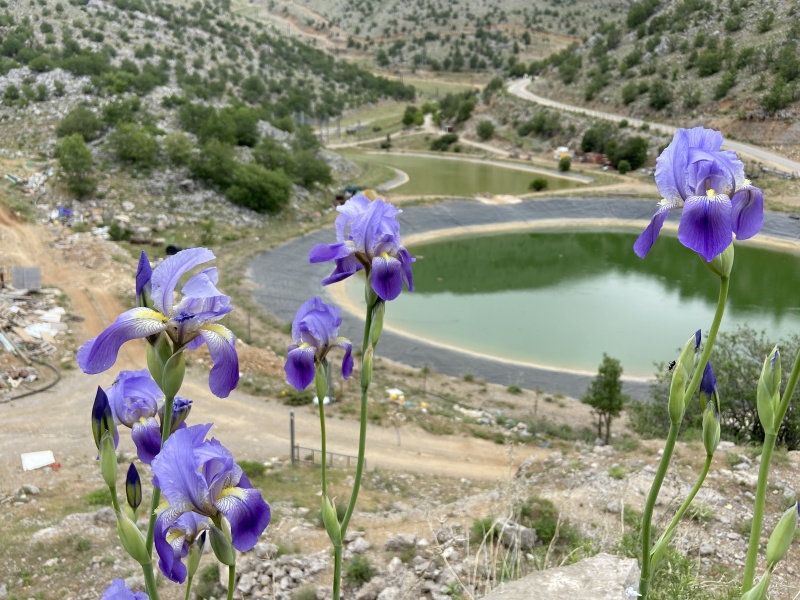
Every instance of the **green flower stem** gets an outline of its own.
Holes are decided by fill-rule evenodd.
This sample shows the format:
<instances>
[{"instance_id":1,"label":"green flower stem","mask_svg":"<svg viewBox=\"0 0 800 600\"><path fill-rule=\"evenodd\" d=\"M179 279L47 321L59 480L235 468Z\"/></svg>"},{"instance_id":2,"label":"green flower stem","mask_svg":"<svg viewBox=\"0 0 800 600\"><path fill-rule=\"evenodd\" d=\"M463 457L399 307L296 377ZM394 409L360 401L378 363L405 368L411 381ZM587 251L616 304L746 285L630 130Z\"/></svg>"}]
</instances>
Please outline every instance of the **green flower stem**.
<instances>
[{"instance_id":1,"label":"green flower stem","mask_svg":"<svg viewBox=\"0 0 800 600\"><path fill-rule=\"evenodd\" d=\"M186 587L185 600L189 600L190 598L190 593L193 581L193 576L188 576L187 581Z\"/></svg>"},{"instance_id":2,"label":"green flower stem","mask_svg":"<svg viewBox=\"0 0 800 600\"><path fill-rule=\"evenodd\" d=\"M767 483L772 455L777 438L777 434L766 434L762 450L759 472L759 476L754 505L753 517L743 578L742 593L749 591L753 586L759 544L761 535ZM775 416L776 430L780 427L792 397L795 391L800 375L800 351L795 359L794 364L777 412Z\"/></svg>"},{"instance_id":3,"label":"green flower stem","mask_svg":"<svg viewBox=\"0 0 800 600\"><path fill-rule=\"evenodd\" d=\"M147 563L149 564L142 565L142 569L145 581L145 587L149 600L158 600L160 599L158 591L152 563Z\"/></svg>"},{"instance_id":4,"label":"green flower stem","mask_svg":"<svg viewBox=\"0 0 800 600\"><path fill-rule=\"evenodd\" d=\"M709 471L713 459L713 455L707 455L704 466L693 488L676 513L669 525L659 539L656 545L663 539L667 538L675 528L689 507L702 486Z\"/></svg>"},{"instance_id":5,"label":"green flower stem","mask_svg":"<svg viewBox=\"0 0 800 600\"><path fill-rule=\"evenodd\" d=\"M154 538L154 530L156 518L156 510L160 502L161 493L160 488L154 486L153 490L150 513L146 542L146 550L149 556L152 557L152 553ZM163 447L170 434L171 426L174 397L167 396L165 399L164 412L164 419L162 426L161 447Z\"/></svg>"},{"instance_id":6,"label":"green flower stem","mask_svg":"<svg viewBox=\"0 0 800 600\"><path fill-rule=\"evenodd\" d=\"M111 494L112 505L116 513L119 513L121 509L120 508L119 502L117 497L116 490L114 486L108 486Z\"/></svg>"},{"instance_id":7,"label":"green flower stem","mask_svg":"<svg viewBox=\"0 0 800 600\"><path fill-rule=\"evenodd\" d=\"M657 499L673 453L681 422L671 424L668 436L662 457L644 509L641 532L642 538L642 559L639 592L641 600L646 600L652 575L650 556L651 548L652 518L655 505ZM709 359L724 312L730 282L730 278L722 276L720 280L720 289L718 302L711 328L696 368L687 388L684 398L684 405L690 400L699 387L705 367Z\"/></svg>"},{"instance_id":8,"label":"green flower stem","mask_svg":"<svg viewBox=\"0 0 800 600\"><path fill-rule=\"evenodd\" d=\"M228 573L228 583L227 600L233 600L235 587L235 575L236 569L235 564L229 566Z\"/></svg>"},{"instance_id":9,"label":"green flower stem","mask_svg":"<svg viewBox=\"0 0 800 600\"><path fill-rule=\"evenodd\" d=\"M763 444L759 472L759 477L756 492L751 529L743 579L742 594L752 589L757 559L758 550L761 534L767 484L772 454L778 435L766 433Z\"/></svg>"},{"instance_id":10,"label":"green flower stem","mask_svg":"<svg viewBox=\"0 0 800 600\"><path fill-rule=\"evenodd\" d=\"M651 560L650 562L652 517L657 498L665 477L678 435L680 423L676 424L671 424L662 457L653 483L644 508L641 531L642 543L641 575L639 589L639 593L642 600L646 600L651 577Z\"/></svg>"},{"instance_id":11,"label":"green flower stem","mask_svg":"<svg viewBox=\"0 0 800 600\"><path fill-rule=\"evenodd\" d=\"M343 539L354 510L362 480L366 445L368 397L368 385L362 383L361 396L360 426L359 443L355 479L348 505L340 527L341 535ZM363 358L371 344L371 329L374 310L378 300L370 300L368 295L362 350L362 370L363 368ZM334 546L334 566L333 599L339 600L340 596L342 565L342 546Z\"/></svg>"},{"instance_id":12,"label":"green flower stem","mask_svg":"<svg viewBox=\"0 0 800 600\"><path fill-rule=\"evenodd\" d=\"M318 365L315 374L315 385L318 402L321 437L321 484L323 497L327 497L327 485L326 464L327 460L326 447L327 447L326 440L325 412L323 399L327 394L327 360L324 365Z\"/></svg>"}]
</instances>

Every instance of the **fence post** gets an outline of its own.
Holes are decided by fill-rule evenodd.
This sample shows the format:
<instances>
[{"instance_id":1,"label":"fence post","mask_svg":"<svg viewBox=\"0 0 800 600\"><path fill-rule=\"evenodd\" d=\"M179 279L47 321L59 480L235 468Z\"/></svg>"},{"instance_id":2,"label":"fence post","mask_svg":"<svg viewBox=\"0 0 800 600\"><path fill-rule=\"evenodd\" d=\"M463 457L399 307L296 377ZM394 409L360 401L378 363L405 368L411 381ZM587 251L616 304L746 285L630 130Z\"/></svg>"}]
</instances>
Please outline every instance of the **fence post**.
<instances>
[{"instance_id":1,"label":"fence post","mask_svg":"<svg viewBox=\"0 0 800 600\"><path fill-rule=\"evenodd\" d=\"M295 465L295 427L294 410L290 410L290 441L291 463L292 467L296 466Z\"/></svg>"}]
</instances>

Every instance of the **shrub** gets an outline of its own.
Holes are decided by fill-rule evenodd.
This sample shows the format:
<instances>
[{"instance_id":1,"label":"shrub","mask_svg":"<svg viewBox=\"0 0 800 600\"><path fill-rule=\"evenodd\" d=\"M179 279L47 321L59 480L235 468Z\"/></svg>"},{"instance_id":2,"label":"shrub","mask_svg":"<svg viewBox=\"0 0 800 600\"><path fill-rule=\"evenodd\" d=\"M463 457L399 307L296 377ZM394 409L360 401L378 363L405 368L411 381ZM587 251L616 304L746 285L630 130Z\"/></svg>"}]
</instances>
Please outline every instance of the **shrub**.
<instances>
[{"instance_id":1,"label":"shrub","mask_svg":"<svg viewBox=\"0 0 800 600\"><path fill-rule=\"evenodd\" d=\"M495 517L489 516L490 517L477 518L473 519L472 525L470 531L470 538L473 543L481 543L485 538L488 543L492 543L499 539L499 532L494 526Z\"/></svg>"},{"instance_id":2,"label":"shrub","mask_svg":"<svg viewBox=\"0 0 800 600\"><path fill-rule=\"evenodd\" d=\"M366 556L356 555L347 564L344 570L344 579L350 586L357 587L369 581L377 574L377 570L373 566L370 560Z\"/></svg>"},{"instance_id":3,"label":"shrub","mask_svg":"<svg viewBox=\"0 0 800 600\"><path fill-rule=\"evenodd\" d=\"M480 139L485 141L490 139L493 135L495 130L495 126L491 121L487 120L482 120L478 125L476 131L477 134Z\"/></svg>"},{"instance_id":4,"label":"shrub","mask_svg":"<svg viewBox=\"0 0 800 600\"><path fill-rule=\"evenodd\" d=\"M93 159L91 151L86 145L82 136L77 132L64 138L56 148L56 153L61 169L65 176L69 190L79 198L87 196L93 193L97 185L91 177L91 173L93 165Z\"/></svg>"},{"instance_id":5,"label":"shrub","mask_svg":"<svg viewBox=\"0 0 800 600\"><path fill-rule=\"evenodd\" d=\"M201 147L200 151L191 161L190 168L194 177L214 183L224 189L231 185L234 177L234 170L237 164L234 158L234 151L231 145L212 138Z\"/></svg>"},{"instance_id":6,"label":"shrub","mask_svg":"<svg viewBox=\"0 0 800 600\"><path fill-rule=\"evenodd\" d=\"M92 111L84 106L78 106L71 110L61 121L55 130L58 137L65 137L75 134L79 134L87 142L97 139L102 129L102 123Z\"/></svg>"},{"instance_id":7,"label":"shrub","mask_svg":"<svg viewBox=\"0 0 800 600\"><path fill-rule=\"evenodd\" d=\"M447 151L451 145L458 141L458 135L453 133L447 133L433 140L430 146L430 150L443 151Z\"/></svg>"},{"instance_id":8,"label":"shrub","mask_svg":"<svg viewBox=\"0 0 800 600\"><path fill-rule=\"evenodd\" d=\"M185 166L190 163L194 147L188 136L183 131L178 131L167 135L164 140L164 150L169 160L173 165L180 166Z\"/></svg>"},{"instance_id":9,"label":"shrub","mask_svg":"<svg viewBox=\"0 0 800 600\"><path fill-rule=\"evenodd\" d=\"M622 96L622 100L625 105L629 105L636 100L639 94L638 90L638 86L636 82L631 81L624 86L623 87L621 92Z\"/></svg>"},{"instance_id":10,"label":"shrub","mask_svg":"<svg viewBox=\"0 0 800 600\"><path fill-rule=\"evenodd\" d=\"M631 169L631 165L628 161L623 159L617 164L617 168L619 173L624 175L624 174L628 173Z\"/></svg>"},{"instance_id":11,"label":"shrub","mask_svg":"<svg viewBox=\"0 0 800 600\"><path fill-rule=\"evenodd\" d=\"M304 187L309 188L313 188L318 184L325 185L329 185L333 180L330 166L322 159L318 157L314 151L308 150L303 150L294 155L294 165L291 173L295 182Z\"/></svg>"},{"instance_id":12,"label":"shrub","mask_svg":"<svg viewBox=\"0 0 800 600\"><path fill-rule=\"evenodd\" d=\"M249 460L241 460L237 462L238 466L244 471L245 475L250 479L263 475L266 470L266 466L262 462Z\"/></svg>"},{"instance_id":13,"label":"shrub","mask_svg":"<svg viewBox=\"0 0 800 600\"><path fill-rule=\"evenodd\" d=\"M571 167L571 159L568 157L562 157L559 161L558 166L558 170L562 172L568 172Z\"/></svg>"},{"instance_id":14,"label":"shrub","mask_svg":"<svg viewBox=\"0 0 800 600\"><path fill-rule=\"evenodd\" d=\"M125 227L122 226L118 220L114 220L109 227L108 233L111 240L116 242L129 240L131 236L131 231Z\"/></svg>"},{"instance_id":15,"label":"shrub","mask_svg":"<svg viewBox=\"0 0 800 600\"><path fill-rule=\"evenodd\" d=\"M270 137L264 137L255 148L253 153L254 159L257 163L269 170L283 170L286 174L291 173L295 171L294 160L291 152L281 143Z\"/></svg>"},{"instance_id":16,"label":"shrub","mask_svg":"<svg viewBox=\"0 0 800 600\"><path fill-rule=\"evenodd\" d=\"M659 79L654 82L650 87L649 94L649 105L656 110L661 110L667 107L673 100L673 94L670 85Z\"/></svg>"},{"instance_id":17,"label":"shrub","mask_svg":"<svg viewBox=\"0 0 800 600\"><path fill-rule=\"evenodd\" d=\"M109 137L109 144L119 160L131 163L137 166L147 168L155 165L158 148L158 143L152 135L143 129L129 123L122 123Z\"/></svg>"},{"instance_id":18,"label":"shrub","mask_svg":"<svg viewBox=\"0 0 800 600\"><path fill-rule=\"evenodd\" d=\"M116 100L106 105L103 109L103 120L110 126L116 126L122 123L132 123L136 122L141 106L140 98L134 97L132 98L122 99Z\"/></svg>"},{"instance_id":19,"label":"shrub","mask_svg":"<svg viewBox=\"0 0 800 600\"><path fill-rule=\"evenodd\" d=\"M233 181L226 194L230 201L256 211L274 214L280 212L288 203L291 193L291 182L285 174L279 171L269 171L259 164L252 163L235 166Z\"/></svg>"},{"instance_id":20,"label":"shrub","mask_svg":"<svg viewBox=\"0 0 800 600\"><path fill-rule=\"evenodd\" d=\"M548 180L542 177L538 177L533 179L529 185L529 190L536 191L541 191L547 189L548 185Z\"/></svg>"}]
</instances>

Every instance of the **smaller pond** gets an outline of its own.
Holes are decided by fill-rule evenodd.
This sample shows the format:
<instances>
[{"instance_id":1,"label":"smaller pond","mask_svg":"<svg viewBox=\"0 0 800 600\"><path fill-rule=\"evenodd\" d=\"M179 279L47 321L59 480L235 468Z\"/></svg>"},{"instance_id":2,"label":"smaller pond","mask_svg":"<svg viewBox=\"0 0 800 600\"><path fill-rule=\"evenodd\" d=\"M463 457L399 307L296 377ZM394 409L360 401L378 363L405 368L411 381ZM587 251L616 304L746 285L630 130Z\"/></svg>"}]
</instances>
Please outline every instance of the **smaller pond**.
<instances>
[{"instance_id":1,"label":"smaller pond","mask_svg":"<svg viewBox=\"0 0 800 600\"><path fill-rule=\"evenodd\" d=\"M645 261L637 258L631 248L639 231L583 231L519 233L452 239L409 248L418 259L414 266L415 294L403 294L387 307L387 325L422 338L501 358L595 373L604 352L621 360L626 376L652 377L655 361L669 361L697 328L710 328L718 293L718 280L700 262L696 255L678 243L677 239L663 235ZM800 309L796 294L800 280L800 256L745 245L737 245L734 272L722 331L731 330L744 322L778 340L800 331ZM364 289L351 284L347 295L360 306Z\"/></svg>"},{"instance_id":2,"label":"smaller pond","mask_svg":"<svg viewBox=\"0 0 800 600\"><path fill-rule=\"evenodd\" d=\"M410 181L391 190L402 195L441 195L472 196L479 193L502 194L521 194L530 192L529 186L533 179L542 178L548 182L546 190L557 190L582 186L581 183L544 174L499 166L495 164L483 163L432 156L428 157L385 154L373 154L347 153L347 158L358 164L383 165L399 169L408 174Z\"/></svg>"}]
</instances>

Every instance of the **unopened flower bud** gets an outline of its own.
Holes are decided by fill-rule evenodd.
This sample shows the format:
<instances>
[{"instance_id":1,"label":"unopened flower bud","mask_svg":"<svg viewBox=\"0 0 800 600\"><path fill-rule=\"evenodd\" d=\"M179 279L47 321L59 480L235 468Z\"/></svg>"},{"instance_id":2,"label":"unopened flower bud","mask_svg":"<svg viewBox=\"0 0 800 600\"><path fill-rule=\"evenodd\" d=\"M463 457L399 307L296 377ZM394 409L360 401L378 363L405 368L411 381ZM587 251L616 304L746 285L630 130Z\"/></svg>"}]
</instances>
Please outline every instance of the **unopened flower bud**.
<instances>
[{"instance_id":1,"label":"unopened flower bud","mask_svg":"<svg viewBox=\"0 0 800 600\"><path fill-rule=\"evenodd\" d=\"M322 501L322 507L321 511L323 524L335 548L342 546L342 538L341 529L336 510L335 505L327 496L323 496Z\"/></svg>"},{"instance_id":2,"label":"unopened flower bud","mask_svg":"<svg viewBox=\"0 0 800 600\"><path fill-rule=\"evenodd\" d=\"M362 389L367 389L371 382L373 366L373 359L374 351L371 345L365 351L362 360L361 383Z\"/></svg>"},{"instance_id":3,"label":"unopened flower bud","mask_svg":"<svg viewBox=\"0 0 800 600\"><path fill-rule=\"evenodd\" d=\"M174 433L185 422L189 415L192 407L192 401L190 400L179 397L175 397L173 402L172 411L172 417L170 425L170 434ZM161 405L158 412L160 421L162 425L162 431L163 433L164 413L165 405Z\"/></svg>"},{"instance_id":4,"label":"unopened flower bud","mask_svg":"<svg viewBox=\"0 0 800 600\"><path fill-rule=\"evenodd\" d=\"M206 537L206 533L204 530L189 546L187 564L187 572L189 577L193 577L197 570L204 551Z\"/></svg>"},{"instance_id":5,"label":"unopened flower bud","mask_svg":"<svg viewBox=\"0 0 800 600\"><path fill-rule=\"evenodd\" d=\"M146 549L145 537L133 521L128 516L121 512L117 512L117 529L119 538L123 547L129 555L141 565L145 565L151 563L151 559Z\"/></svg>"},{"instance_id":6,"label":"unopened flower bud","mask_svg":"<svg viewBox=\"0 0 800 600\"><path fill-rule=\"evenodd\" d=\"M768 542L766 552L767 566L771 567L784 558L790 547L798 524L798 512L800 509L800 503L795 502L789 509L785 511L772 533Z\"/></svg>"},{"instance_id":7,"label":"unopened flower bud","mask_svg":"<svg viewBox=\"0 0 800 600\"><path fill-rule=\"evenodd\" d=\"M116 449L111 432L104 432L100 445L100 459L101 471L104 481L114 494L116 487L117 465Z\"/></svg>"},{"instance_id":8,"label":"unopened flower bud","mask_svg":"<svg viewBox=\"0 0 800 600\"><path fill-rule=\"evenodd\" d=\"M135 511L141 503L142 499L142 487L140 477L134 464L132 462L126 475L126 498L129 506Z\"/></svg>"},{"instance_id":9,"label":"unopened flower bud","mask_svg":"<svg viewBox=\"0 0 800 600\"><path fill-rule=\"evenodd\" d=\"M709 262L703 262L712 272L720 277L729 277L731 272L734 261L734 247L732 242L723 252L716 256Z\"/></svg>"},{"instance_id":10,"label":"unopened flower bud","mask_svg":"<svg viewBox=\"0 0 800 600\"><path fill-rule=\"evenodd\" d=\"M376 346L381 335L384 326L385 306L385 301L378 301L373 313L370 331L371 341L373 347Z\"/></svg>"},{"instance_id":11,"label":"unopened flower bud","mask_svg":"<svg viewBox=\"0 0 800 600\"><path fill-rule=\"evenodd\" d=\"M699 329L685 344L673 368L673 374L670 388L669 403L669 412L671 423L677 425L682 421L684 415L686 404L686 388L689 378L689 372L694 364L694 354L699 346L700 336Z\"/></svg>"},{"instance_id":12,"label":"unopened flower bud","mask_svg":"<svg viewBox=\"0 0 800 600\"><path fill-rule=\"evenodd\" d=\"M101 443L104 433L110 432L116 444L117 434L112 411L106 393L102 388L98 387L92 410L92 432L96 447L100 450Z\"/></svg>"},{"instance_id":13,"label":"unopened flower bud","mask_svg":"<svg viewBox=\"0 0 800 600\"><path fill-rule=\"evenodd\" d=\"M212 549L219 562L228 566L235 566L236 552L232 545L232 541L229 522L224 517L220 517L219 522L211 525L209 532L209 537Z\"/></svg>"},{"instance_id":14,"label":"unopened flower bud","mask_svg":"<svg viewBox=\"0 0 800 600\"><path fill-rule=\"evenodd\" d=\"M713 455L720 441L720 428L719 413L713 407L710 402L703 414L703 441L706 452L708 456Z\"/></svg>"},{"instance_id":15,"label":"unopened flower bud","mask_svg":"<svg viewBox=\"0 0 800 600\"><path fill-rule=\"evenodd\" d=\"M166 397L174 397L180 389L185 375L185 355L183 351L179 351L171 356L164 366L162 378L160 386Z\"/></svg>"},{"instance_id":16,"label":"unopened flower bud","mask_svg":"<svg viewBox=\"0 0 800 600\"><path fill-rule=\"evenodd\" d=\"M156 335L155 343L147 345L146 356L148 369L154 381L161 387L161 383L163 375L164 366L172 355L172 348L168 336L162 332Z\"/></svg>"},{"instance_id":17,"label":"unopened flower bud","mask_svg":"<svg viewBox=\"0 0 800 600\"><path fill-rule=\"evenodd\" d=\"M775 422L775 413L778 408L780 400L781 366L779 352L777 346L773 350L765 359L757 388L757 408L759 419L765 432L773 435L777 434L777 426Z\"/></svg>"}]
</instances>

